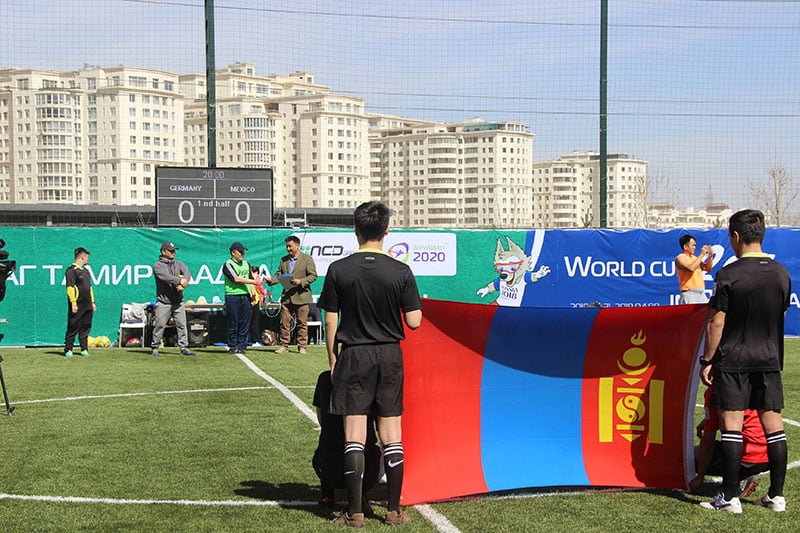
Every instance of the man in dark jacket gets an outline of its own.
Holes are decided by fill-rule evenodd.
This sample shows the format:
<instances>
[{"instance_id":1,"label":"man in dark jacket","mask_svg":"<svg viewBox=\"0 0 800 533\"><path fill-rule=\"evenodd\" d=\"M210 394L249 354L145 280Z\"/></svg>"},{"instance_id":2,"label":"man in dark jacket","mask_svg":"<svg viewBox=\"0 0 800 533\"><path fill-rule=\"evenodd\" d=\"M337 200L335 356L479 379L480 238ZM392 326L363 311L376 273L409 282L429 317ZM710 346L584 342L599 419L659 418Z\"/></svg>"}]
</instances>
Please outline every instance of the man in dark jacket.
<instances>
[{"instance_id":1,"label":"man in dark jacket","mask_svg":"<svg viewBox=\"0 0 800 533\"><path fill-rule=\"evenodd\" d=\"M178 344L181 355L195 355L188 348L187 324L184 304L183 291L188 286L191 275L185 263L175 259L177 247L171 242L164 242L161 247L161 254L158 261L153 266L154 277L156 282L157 302L154 310L155 320L152 337L152 356L159 356L159 348L165 328L170 318L173 318L178 338Z\"/></svg>"}]
</instances>

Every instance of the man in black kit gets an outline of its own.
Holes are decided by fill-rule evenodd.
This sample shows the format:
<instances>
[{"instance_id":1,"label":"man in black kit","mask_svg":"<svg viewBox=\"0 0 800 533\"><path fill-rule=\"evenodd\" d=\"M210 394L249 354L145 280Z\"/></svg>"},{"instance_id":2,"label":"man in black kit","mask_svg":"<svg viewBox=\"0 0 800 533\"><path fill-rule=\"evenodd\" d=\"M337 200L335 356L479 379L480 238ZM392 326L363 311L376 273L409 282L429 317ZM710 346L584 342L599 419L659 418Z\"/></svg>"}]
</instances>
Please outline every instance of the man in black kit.
<instances>
[{"instance_id":1,"label":"man in black kit","mask_svg":"<svg viewBox=\"0 0 800 533\"><path fill-rule=\"evenodd\" d=\"M80 355L88 358L88 337L92 324L93 314L96 310L89 272L85 268L89 261L90 252L81 246L74 250L74 262L67 270L65 274L66 291L68 300L68 318L65 339L64 356L68 358L74 357L72 351L76 334L78 337L81 350Z\"/></svg>"},{"instance_id":2,"label":"man in black kit","mask_svg":"<svg viewBox=\"0 0 800 533\"><path fill-rule=\"evenodd\" d=\"M388 497L386 525L398 525L407 522L409 518L400 508L400 493L402 488L404 455L401 439L401 417L403 410L403 358L399 342L405 338L403 322L413 330L420 326L422 317L421 302L413 273L407 265L388 256L382 251L383 241L389 230L390 210L380 202L366 202L357 207L354 213L355 231L359 246L356 253L330 264L318 304L325 312L326 341L333 382L331 412L344 416L345 445L344 452L345 477L349 506L334 522L343 525L361 528L364 524L364 514L361 507L368 414L377 414L379 436L383 447Z\"/></svg>"},{"instance_id":3,"label":"man in black kit","mask_svg":"<svg viewBox=\"0 0 800 533\"><path fill-rule=\"evenodd\" d=\"M729 224L729 241L738 260L721 269L716 275L714 292L709 303L710 312L707 324L704 353L700 360L700 378L707 385L713 384L712 402L719 414L723 479L722 490L710 501L699 504L705 508L739 514L742 508L738 495L738 477L743 450L743 415L746 408L757 410L766 438L770 477L770 487L767 495L754 502L776 512L785 512L786 506L783 490L787 467L787 444L781 412L784 406L781 375L784 353L784 317L790 303L791 282L787 269L761 250L765 231L764 214L756 210L743 210L732 215Z\"/></svg>"}]
</instances>

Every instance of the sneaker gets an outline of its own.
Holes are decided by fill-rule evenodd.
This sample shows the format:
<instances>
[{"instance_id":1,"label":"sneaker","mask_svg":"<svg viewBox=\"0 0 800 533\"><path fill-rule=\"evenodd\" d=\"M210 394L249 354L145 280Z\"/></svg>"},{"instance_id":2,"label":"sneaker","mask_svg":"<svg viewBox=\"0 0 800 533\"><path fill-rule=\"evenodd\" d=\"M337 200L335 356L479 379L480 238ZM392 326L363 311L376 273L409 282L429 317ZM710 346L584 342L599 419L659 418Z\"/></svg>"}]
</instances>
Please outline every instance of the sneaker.
<instances>
[{"instance_id":1,"label":"sneaker","mask_svg":"<svg viewBox=\"0 0 800 533\"><path fill-rule=\"evenodd\" d=\"M400 510L398 511L388 511L384 523L387 525L401 525L407 523L410 519L408 515L404 511Z\"/></svg>"},{"instance_id":2,"label":"sneaker","mask_svg":"<svg viewBox=\"0 0 800 533\"><path fill-rule=\"evenodd\" d=\"M73 357L73 353L72 350L71 350L64 352L64 357L67 358L71 358Z\"/></svg>"},{"instance_id":3,"label":"sneaker","mask_svg":"<svg viewBox=\"0 0 800 533\"><path fill-rule=\"evenodd\" d=\"M740 481L739 486L740 493L739 496L741 498L745 498L753 494L759 485L761 481L760 475L752 475Z\"/></svg>"},{"instance_id":4,"label":"sneaker","mask_svg":"<svg viewBox=\"0 0 800 533\"><path fill-rule=\"evenodd\" d=\"M285 354L289 353L289 349L286 347L282 346L274 353L279 354Z\"/></svg>"},{"instance_id":5,"label":"sneaker","mask_svg":"<svg viewBox=\"0 0 800 533\"><path fill-rule=\"evenodd\" d=\"M194 352L193 352L187 348L181 348L180 353L182 355L187 356L191 356L195 355Z\"/></svg>"},{"instance_id":6,"label":"sneaker","mask_svg":"<svg viewBox=\"0 0 800 533\"><path fill-rule=\"evenodd\" d=\"M343 511L341 515L332 521L336 524L345 525L351 527L364 527L364 513L355 513L351 516L347 511Z\"/></svg>"},{"instance_id":7,"label":"sneaker","mask_svg":"<svg viewBox=\"0 0 800 533\"><path fill-rule=\"evenodd\" d=\"M757 505L763 506L775 512L785 512L786 508L786 502L784 496L776 496L772 498L766 495L758 499L753 502Z\"/></svg>"},{"instance_id":8,"label":"sneaker","mask_svg":"<svg viewBox=\"0 0 800 533\"><path fill-rule=\"evenodd\" d=\"M299 354L304 355L302 354L307 354L307 351L305 347L299 347L298 350Z\"/></svg>"},{"instance_id":9,"label":"sneaker","mask_svg":"<svg viewBox=\"0 0 800 533\"><path fill-rule=\"evenodd\" d=\"M159 356L159 352L158 349L152 349L151 354L151 356L155 357Z\"/></svg>"},{"instance_id":10,"label":"sneaker","mask_svg":"<svg viewBox=\"0 0 800 533\"><path fill-rule=\"evenodd\" d=\"M255 342L250 346L253 347L263 347L264 345L260 342Z\"/></svg>"},{"instance_id":11,"label":"sneaker","mask_svg":"<svg viewBox=\"0 0 800 533\"><path fill-rule=\"evenodd\" d=\"M701 502L700 506L707 509L722 511L740 515L742 512L742 508L741 503L738 497L731 498L728 502L724 499L724 495L720 491L710 502Z\"/></svg>"},{"instance_id":12,"label":"sneaker","mask_svg":"<svg viewBox=\"0 0 800 533\"><path fill-rule=\"evenodd\" d=\"M89 357L90 355L88 351L89 350L82 350L80 354L81 357Z\"/></svg>"}]
</instances>

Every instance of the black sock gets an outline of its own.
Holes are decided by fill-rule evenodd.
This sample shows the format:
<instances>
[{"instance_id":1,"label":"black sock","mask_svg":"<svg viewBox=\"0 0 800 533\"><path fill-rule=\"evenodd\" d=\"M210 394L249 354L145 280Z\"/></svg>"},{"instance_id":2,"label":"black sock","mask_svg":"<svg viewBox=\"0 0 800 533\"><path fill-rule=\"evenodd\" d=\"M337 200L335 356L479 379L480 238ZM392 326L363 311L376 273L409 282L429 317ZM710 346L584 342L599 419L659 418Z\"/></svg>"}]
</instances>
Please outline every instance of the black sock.
<instances>
[{"instance_id":1,"label":"black sock","mask_svg":"<svg viewBox=\"0 0 800 533\"><path fill-rule=\"evenodd\" d=\"M384 462L387 484L387 498L388 500L387 511L400 511L400 495L402 487L404 468L404 454L402 444L399 442L385 445L383 449L384 455Z\"/></svg>"},{"instance_id":2,"label":"black sock","mask_svg":"<svg viewBox=\"0 0 800 533\"><path fill-rule=\"evenodd\" d=\"M787 467L787 442L785 432L782 430L771 434L766 435L768 456L770 469L770 487L768 493L769 497L782 496Z\"/></svg>"},{"instance_id":3,"label":"black sock","mask_svg":"<svg viewBox=\"0 0 800 533\"><path fill-rule=\"evenodd\" d=\"M364 444L357 442L346 442L344 448L344 474L345 482L349 503L349 514L361 513L362 489L362 483L365 463L364 456Z\"/></svg>"},{"instance_id":4,"label":"black sock","mask_svg":"<svg viewBox=\"0 0 800 533\"><path fill-rule=\"evenodd\" d=\"M722 491L725 499L729 501L739 494L738 487L739 469L741 460L743 453L743 440L741 431L721 431L721 438L722 471L723 477Z\"/></svg>"}]
</instances>

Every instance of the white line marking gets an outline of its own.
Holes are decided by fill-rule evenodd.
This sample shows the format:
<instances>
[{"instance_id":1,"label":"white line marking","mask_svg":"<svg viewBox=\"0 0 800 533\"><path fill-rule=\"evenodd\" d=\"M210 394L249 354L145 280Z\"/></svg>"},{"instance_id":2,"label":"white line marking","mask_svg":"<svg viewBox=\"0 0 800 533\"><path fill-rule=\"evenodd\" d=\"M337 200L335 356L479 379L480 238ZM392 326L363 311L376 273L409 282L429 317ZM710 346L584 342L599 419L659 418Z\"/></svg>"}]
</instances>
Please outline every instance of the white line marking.
<instances>
[{"instance_id":1,"label":"white line marking","mask_svg":"<svg viewBox=\"0 0 800 533\"><path fill-rule=\"evenodd\" d=\"M68 401L73 401L91 399L103 399L125 397L134 397L156 395L187 394L197 393L243 391L254 390L267 390L274 387L258 386L253 387L224 388L210 389L201 389L168 391L145 392L129 393L124 393L101 395L91 395L68 397L19 401L13 402L14 405L23 404L29 404Z\"/></svg>"},{"instance_id":2,"label":"white line marking","mask_svg":"<svg viewBox=\"0 0 800 533\"><path fill-rule=\"evenodd\" d=\"M316 429L320 429L315 413L298 397L282 384L264 372L248 358L241 354L235 355L241 360L255 373L270 383L280 391L304 414L315 424ZM419 511L421 515L431 522L437 530L443 533L459 533L459 530L443 515L426 505L415 506Z\"/></svg>"},{"instance_id":3,"label":"white line marking","mask_svg":"<svg viewBox=\"0 0 800 533\"><path fill-rule=\"evenodd\" d=\"M317 502L271 500L170 500L135 499L96 498L60 496L25 495L17 495L0 493L0 499L36 501L64 503L93 503L119 505L149 505L156 504L194 506L217 506L240 507L250 506L271 507L305 507L318 506Z\"/></svg>"},{"instance_id":4,"label":"white line marking","mask_svg":"<svg viewBox=\"0 0 800 533\"><path fill-rule=\"evenodd\" d=\"M281 392L296 407L308 418L312 421L316 428L319 429L319 424L315 412L310 409L307 404L294 394L284 385L267 374L256 365L252 361L242 354L235 355L243 362L257 375L271 384Z\"/></svg>"},{"instance_id":5,"label":"white line marking","mask_svg":"<svg viewBox=\"0 0 800 533\"><path fill-rule=\"evenodd\" d=\"M0 500L11 500L34 501L58 503L77 503L123 505L168 505L213 507L217 506L230 507L316 507L319 503L308 501L262 500L183 500L126 499L108 498L97 498L66 496L23 495L0 493ZM459 529L454 526L449 520L426 504L413 506L418 512L435 526L437 530L443 533L459 533Z\"/></svg>"},{"instance_id":6,"label":"white line marking","mask_svg":"<svg viewBox=\"0 0 800 533\"><path fill-rule=\"evenodd\" d=\"M454 525L443 515L426 504L413 506L421 515L434 525L437 531L444 533L460 533L460 530Z\"/></svg>"}]
</instances>

